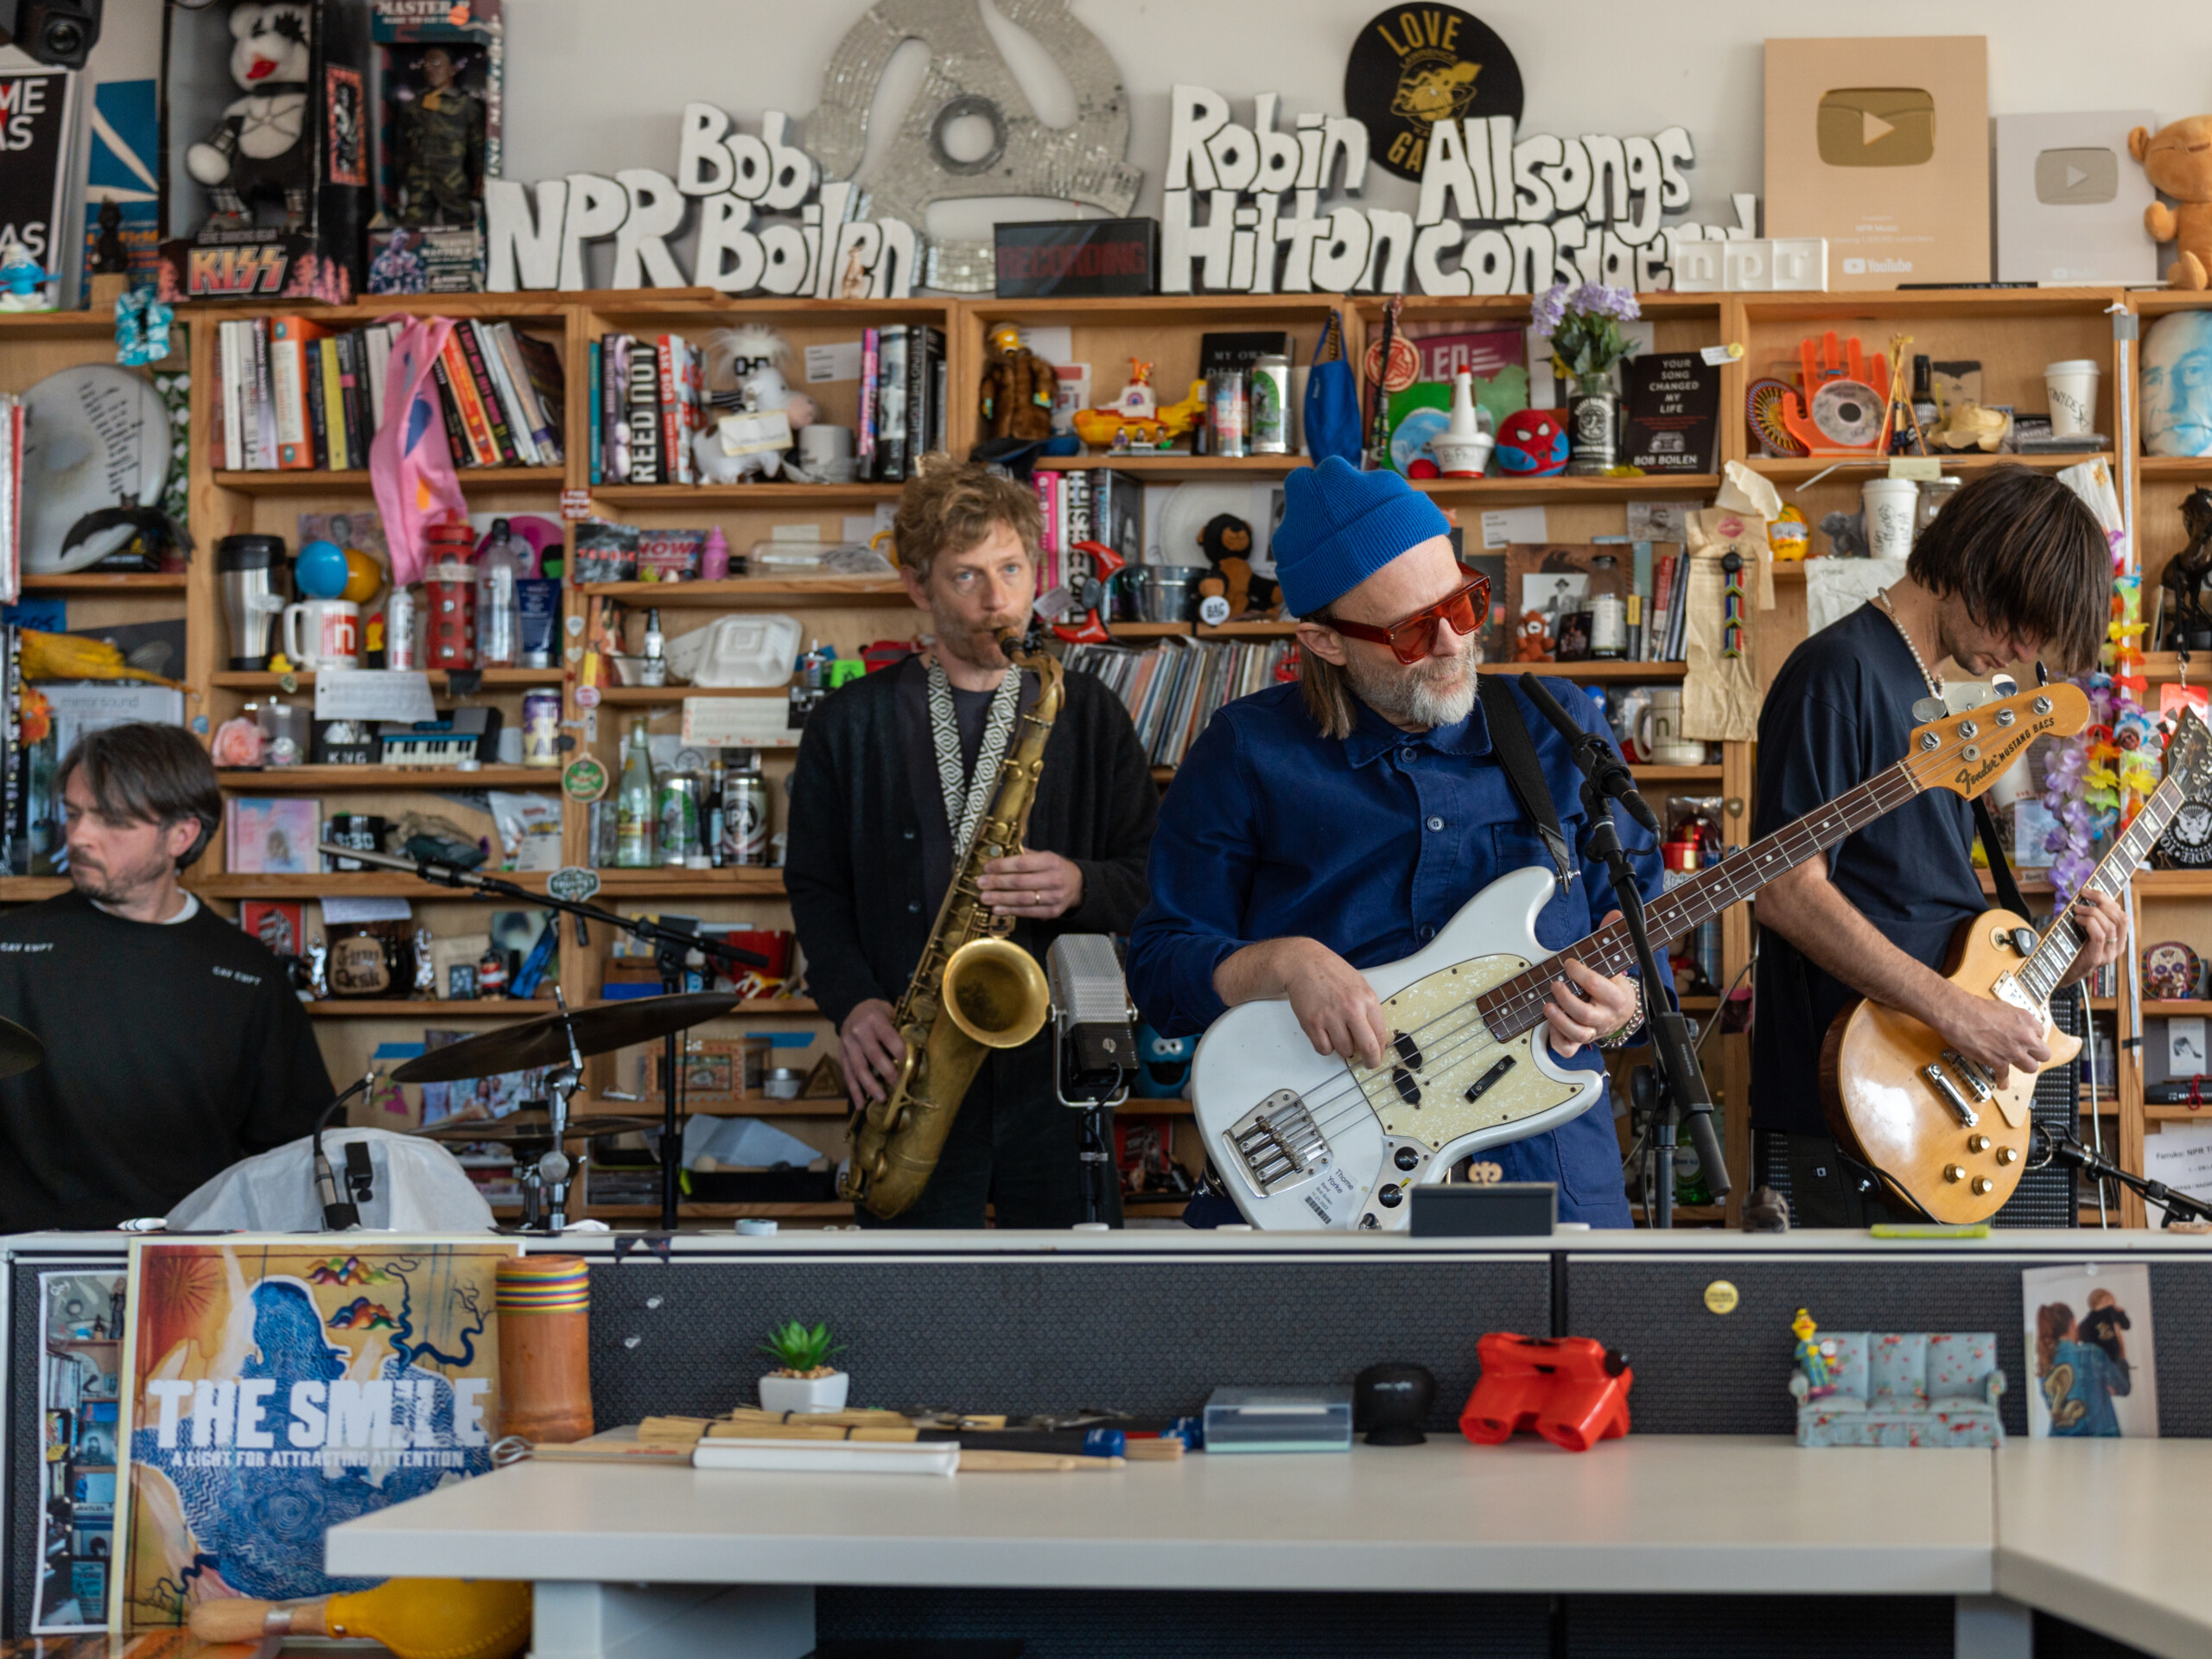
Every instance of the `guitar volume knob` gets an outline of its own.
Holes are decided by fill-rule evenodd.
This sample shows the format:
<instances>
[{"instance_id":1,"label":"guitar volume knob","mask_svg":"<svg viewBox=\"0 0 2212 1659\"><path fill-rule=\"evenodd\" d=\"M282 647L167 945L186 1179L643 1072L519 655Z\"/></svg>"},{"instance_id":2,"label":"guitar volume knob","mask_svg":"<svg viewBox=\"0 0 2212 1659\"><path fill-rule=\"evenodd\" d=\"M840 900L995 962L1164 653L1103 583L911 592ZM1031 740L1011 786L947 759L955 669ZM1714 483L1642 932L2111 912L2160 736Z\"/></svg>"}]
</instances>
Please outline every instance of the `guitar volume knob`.
<instances>
[{"instance_id":1,"label":"guitar volume knob","mask_svg":"<svg viewBox=\"0 0 2212 1659\"><path fill-rule=\"evenodd\" d=\"M1955 1164L1946 1165L1943 1170L1943 1179L1948 1183L1956 1183L1965 1179L1966 1172L1961 1166Z\"/></svg>"},{"instance_id":2,"label":"guitar volume knob","mask_svg":"<svg viewBox=\"0 0 2212 1659\"><path fill-rule=\"evenodd\" d=\"M1988 1151L1992 1144L1989 1135L1978 1134L1969 1137L1967 1142L1968 1151L1978 1154Z\"/></svg>"},{"instance_id":3,"label":"guitar volume knob","mask_svg":"<svg viewBox=\"0 0 2212 1659\"><path fill-rule=\"evenodd\" d=\"M1996 1158L2000 1166L2008 1166L2018 1160L2019 1153L2016 1147L2005 1146L1997 1150Z\"/></svg>"},{"instance_id":4,"label":"guitar volume knob","mask_svg":"<svg viewBox=\"0 0 2212 1659\"><path fill-rule=\"evenodd\" d=\"M1993 1190L1994 1183L1993 1179L1986 1176L1977 1176L1972 1182L1971 1189L1977 1196L1986 1196Z\"/></svg>"}]
</instances>

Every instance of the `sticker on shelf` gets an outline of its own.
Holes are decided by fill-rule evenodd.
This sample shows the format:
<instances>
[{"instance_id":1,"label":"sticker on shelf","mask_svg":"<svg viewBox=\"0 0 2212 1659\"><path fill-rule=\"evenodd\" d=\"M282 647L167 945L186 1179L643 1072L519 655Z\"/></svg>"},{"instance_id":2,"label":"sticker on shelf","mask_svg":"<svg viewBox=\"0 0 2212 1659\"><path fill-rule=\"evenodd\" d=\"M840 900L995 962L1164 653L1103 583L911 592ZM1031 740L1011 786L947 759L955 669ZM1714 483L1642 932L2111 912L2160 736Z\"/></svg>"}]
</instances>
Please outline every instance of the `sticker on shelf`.
<instances>
[{"instance_id":1,"label":"sticker on shelf","mask_svg":"<svg viewBox=\"0 0 2212 1659\"><path fill-rule=\"evenodd\" d=\"M1889 459L1887 476L1892 479L1922 481L1935 481L1942 477L1941 457L1929 456L1893 456Z\"/></svg>"},{"instance_id":2,"label":"sticker on shelf","mask_svg":"<svg viewBox=\"0 0 2212 1659\"><path fill-rule=\"evenodd\" d=\"M578 522L590 518L594 514L589 489L563 489L561 493L561 512L564 522Z\"/></svg>"},{"instance_id":3,"label":"sticker on shelf","mask_svg":"<svg viewBox=\"0 0 2212 1659\"><path fill-rule=\"evenodd\" d=\"M1502 549L1515 543L1542 543L1548 539L1545 507L1536 506L1485 511L1481 515L1482 544L1485 550Z\"/></svg>"},{"instance_id":4,"label":"sticker on shelf","mask_svg":"<svg viewBox=\"0 0 2212 1659\"><path fill-rule=\"evenodd\" d=\"M579 867L567 866L556 870L548 876L547 891L550 897L570 903L581 904L588 901L601 890L601 879L596 871Z\"/></svg>"},{"instance_id":5,"label":"sticker on shelf","mask_svg":"<svg viewBox=\"0 0 2212 1659\"><path fill-rule=\"evenodd\" d=\"M602 690L595 685L584 685L578 688L575 694L575 699L579 707L587 709L593 709L599 706L602 699Z\"/></svg>"},{"instance_id":6,"label":"sticker on shelf","mask_svg":"<svg viewBox=\"0 0 2212 1659\"><path fill-rule=\"evenodd\" d=\"M806 346L804 349L805 378L809 384L858 380L861 365L861 343L856 340L851 341Z\"/></svg>"},{"instance_id":7,"label":"sticker on shelf","mask_svg":"<svg viewBox=\"0 0 2212 1659\"><path fill-rule=\"evenodd\" d=\"M569 800L586 804L601 799L606 794L609 783L607 769L601 762L589 756L580 756L569 763L563 772L562 786L563 794Z\"/></svg>"},{"instance_id":8,"label":"sticker on shelf","mask_svg":"<svg viewBox=\"0 0 2212 1659\"><path fill-rule=\"evenodd\" d=\"M1705 365L1718 366L1741 359L1745 354L1745 346L1739 342L1729 342L1703 348L1700 353L1701 360Z\"/></svg>"}]
</instances>

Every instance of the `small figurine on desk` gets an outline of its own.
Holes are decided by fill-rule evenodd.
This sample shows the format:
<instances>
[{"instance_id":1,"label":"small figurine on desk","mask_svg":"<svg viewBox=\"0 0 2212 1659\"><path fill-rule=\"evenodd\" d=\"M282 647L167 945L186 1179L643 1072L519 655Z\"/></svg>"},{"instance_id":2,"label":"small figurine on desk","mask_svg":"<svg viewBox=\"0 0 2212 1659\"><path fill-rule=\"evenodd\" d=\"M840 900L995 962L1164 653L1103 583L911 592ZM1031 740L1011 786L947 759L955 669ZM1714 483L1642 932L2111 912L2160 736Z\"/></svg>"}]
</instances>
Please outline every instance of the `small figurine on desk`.
<instances>
[{"instance_id":1,"label":"small figurine on desk","mask_svg":"<svg viewBox=\"0 0 2212 1659\"><path fill-rule=\"evenodd\" d=\"M327 971L328 947L324 938L319 935L309 944L306 952L308 988L315 1000L326 1000L331 995Z\"/></svg>"},{"instance_id":2,"label":"small figurine on desk","mask_svg":"<svg viewBox=\"0 0 2212 1659\"><path fill-rule=\"evenodd\" d=\"M1545 613L1530 609L1523 614L1516 632L1513 661L1525 663L1550 661L1554 643Z\"/></svg>"},{"instance_id":3,"label":"small figurine on desk","mask_svg":"<svg viewBox=\"0 0 2212 1659\"><path fill-rule=\"evenodd\" d=\"M453 48L436 43L423 48L416 60L423 90L400 101L393 145L405 200L401 219L409 226L468 226L474 223L484 167L486 116L484 104L460 83L464 63Z\"/></svg>"},{"instance_id":4,"label":"small figurine on desk","mask_svg":"<svg viewBox=\"0 0 2212 1659\"><path fill-rule=\"evenodd\" d=\"M1816 1339L1818 1328L1807 1310L1799 1308L1790 1328L1797 1338L1794 1357L1807 1382L1805 1396L1808 1400L1826 1397L1835 1391L1829 1357L1834 1349L1834 1344L1824 1344Z\"/></svg>"},{"instance_id":5,"label":"small figurine on desk","mask_svg":"<svg viewBox=\"0 0 2212 1659\"><path fill-rule=\"evenodd\" d=\"M433 936L427 925L416 929L413 938L416 963L412 988L416 996L434 998L437 995L435 963L433 958Z\"/></svg>"},{"instance_id":6,"label":"small figurine on desk","mask_svg":"<svg viewBox=\"0 0 2212 1659\"><path fill-rule=\"evenodd\" d=\"M33 259L20 241L10 236L0 246L0 311L32 312L55 309L47 287L54 276Z\"/></svg>"}]
</instances>

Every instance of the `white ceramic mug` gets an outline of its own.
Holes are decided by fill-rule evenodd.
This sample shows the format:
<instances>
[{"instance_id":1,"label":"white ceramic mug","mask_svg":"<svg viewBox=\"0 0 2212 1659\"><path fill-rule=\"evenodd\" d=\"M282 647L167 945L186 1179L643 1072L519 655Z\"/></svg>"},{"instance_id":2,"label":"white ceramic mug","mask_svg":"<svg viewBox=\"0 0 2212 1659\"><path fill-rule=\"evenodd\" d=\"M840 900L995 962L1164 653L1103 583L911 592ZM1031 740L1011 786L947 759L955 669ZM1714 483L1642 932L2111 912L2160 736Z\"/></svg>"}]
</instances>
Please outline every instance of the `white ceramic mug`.
<instances>
[{"instance_id":1,"label":"white ceramic mug","mask_svg":"<svg viewBox=\"0 0 2212 1659\"><path fill-rule=\"evenodd\" d=\"M1904 561L1910 555L1918 505L1918 485L1911 479L1883 477L1866 480L1861 486L1866 537L1872 558Z\"/></svg>"},{"instance_id":2,"label":"white ceramic mug","mask_svg":"<svg viewBox=\"0 0 2212 1659\"><path fill-rule=\"evenodd\" d=\"M854 435L850 428L817 423L799 428L797 435L800 463L804 470L824 483L851 483L855 478Z\"/></svg>"},{"instance_id":3,"label":"white ceramic mug","mask_svg":"<svg viewBox=\"0 0 2212 1659\"><path fill-rule=\"evenodd\" d=\"M282 632L284 653L296 670L350 669L360 667L360 615L359 605L350 601L315 599L288 605L284 610Z\"/></svg>"},{"instance_id":4,"label":"white ceramic mug","mask_svg":"<svg viewBox=\"0 0 2212 1659\"><path fill-rule=\"evenodd\" d=\"M2052 435L2056 437L2082 436L2094 432L2101 371L2094 359L2075 359L2050 363L2044 372Z\"/></svg>"},{"instance_id":5,"label":"white ceramic mug","mask_svg":"<svg viewBox=\"0 0 2212 1659\"><path fill-rule=\"evenodd\" d=\"M1683 691L1678 687L1652 688L1645 706L1637 715L1635 731L1636 741L1650 765L1679 766L1703 765L1706 753L1704 742L1681 738Z\"/></svg>"}]
</instances>

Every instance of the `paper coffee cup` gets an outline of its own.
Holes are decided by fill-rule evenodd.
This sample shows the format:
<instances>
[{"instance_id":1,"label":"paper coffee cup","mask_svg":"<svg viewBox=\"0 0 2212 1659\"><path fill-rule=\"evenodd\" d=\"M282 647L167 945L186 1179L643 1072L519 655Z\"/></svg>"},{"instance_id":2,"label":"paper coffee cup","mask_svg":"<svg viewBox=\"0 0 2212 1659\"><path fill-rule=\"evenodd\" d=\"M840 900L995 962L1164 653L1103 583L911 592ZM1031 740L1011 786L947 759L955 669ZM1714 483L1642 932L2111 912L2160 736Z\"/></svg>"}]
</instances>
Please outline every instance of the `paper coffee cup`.
<instances>
[{"instance_id":1,"label":"paper coffee cup","mask_svg":"<svg viewBox=\"0 0 2212 1659\"><path fill-rule=\"evenodd\" d=\"M1884 477L1869 480L1861 486L1869 552L1873 558L1903 561L1910 555L1918 498L1917 484L1912 480Z\"/></svg>"},{"instance_id":2,"label":"paper coffee cup","mask_svg":"<svg viewBox=\"0 0 2212 1659\"><path fill-rule=\"evenodd\" d=\"M2101 370L2094 359L2076 359L2050 363L2044 372L2052 435L2060 437L2085 435L2094 432Z\"/></svg>"}]
</instances>

